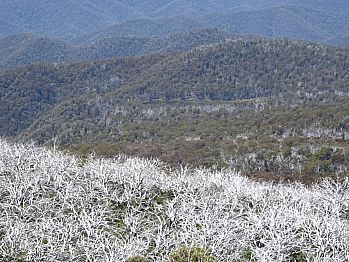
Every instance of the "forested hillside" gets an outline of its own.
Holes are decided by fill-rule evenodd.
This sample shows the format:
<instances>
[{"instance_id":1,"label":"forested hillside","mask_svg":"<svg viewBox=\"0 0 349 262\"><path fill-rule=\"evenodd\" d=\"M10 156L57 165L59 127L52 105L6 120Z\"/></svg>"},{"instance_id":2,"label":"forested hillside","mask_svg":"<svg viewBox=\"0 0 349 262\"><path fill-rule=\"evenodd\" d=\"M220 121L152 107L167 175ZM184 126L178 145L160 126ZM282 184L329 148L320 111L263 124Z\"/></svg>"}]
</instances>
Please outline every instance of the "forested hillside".
<instances>
[{"instance_id":1,"label":"forested hillside","mask_svg":"<svg viewBox=\"0 0 349 262\"><path fill-rule=\"evenodd\" d=\"M348 95L348 85L349 74L348 70L349 56L348 50L342 50L304 42L296 42L282 39L278 40L237 40L233 39L207 47L200 47L188 52L170 57L154 65L130 83L122 95L144 102L156 100L188 100L192 99L197 100L230 100L263 97L273 97L310 100L323 99L343 93L344 98Z\"/></svg>"},{"instance_id":2,"label":"forested hillside","mask_svg":"<svg viewBox=\"0 0 349 262\"><path fill-rule=\"evenodd\" d=\"M101 62L89 62L77 64L66 64L56 65L48 64L32 65L19 69L7 71L1 74L0 87L1 133L7 135L14 134L26 127L35 119L49 108L59 102L88 93L97 94L115 90L123 85L128 79L146 69L152 64L157 62L162 57L154 55L146 58L132 58Z\"/></svg>"},{"instance_id":3,"label":"forested hillside","mask_svg":"<svg viewBox=\"0 0 349 262\"><path fill-rule=\"evenodd\" d=\"M116 57L131 56L137 56L154 53L172 53L182 51L187 51L195 47L221 42L231 37L241 38L241 36L229 34L215 29L199 29L182 33L174 33L164 37L126 37L128 36L106 38L93 44L83 46L77 53L72 55L73 59L78 60L86 60L90 59L95 60L108 59ZM246 35L244 38L248 38Z\"/></svg>"},{"instance_id":4,"label":"forested hillside","mask_svg":"<svg viewBox=\"0 0 349 262\"><path fill-rule=\"evenodd\" d=\"M31 34L18 34L20 35L15 35L5 38L0 39L0 70L4 70L7 69L40 62L42 63L47 62L53 63L54 62L63 62L67 60L72 52L72 47L64 42L59 40L54 40L43 37L39 37Z\"/></svg>"},{"instance_id":5,"label":"forested hillside","mask_svg":"<svg viewBox=\"0 0 349 262\"><path fill-rule=\"evenodd\" d=\"M192 100L196 101L203 100L230 100L270 97L286 100L297 101L319 101L326 99L346 98L349 94L347 85L349 76L347 69L349 62L349 51L302 42L297 42L285 40L255 40L231 39L211 46L203 46L183 53L120 59L113 61L103 61L90 63L51 65L34 65L2 73L1 77L2 95L2 107L9 109L7 103L21 104L23 111L27 114L33 111L30 107L58 101L55 96L71 98L72 94L81 95L90 92L105 93L115 91L106 96L107 100L112 97L118 102L133 101L139 103L143 103L161 100L166 101L180 100L185 101ZM9 110L1 114L3 118L12 113L20 114L20 109L15 112ZM17 99L25 99L30 102L17 103ZM23 92L32 93L23 97ZM35 103L29 101L33 99Z\"/></svg>"},{"instance_id":6,"label":"forested hillside","mask_svg":"<svg viewBox=\"0 0 349 262\"><path fill-rule=\"evenodd\" d=\"M29 34L20 34L0 39L0 70L12 68L35 63L56 63L69 62L90 61L129 56L137 56L154 53L166 53L184 51L189 50L197 46L210 44L222 41L231 36L230 34L219 31L215 29L201 29L182 33L171 34L165 37L145 37L121 36L102 39L92 44L83 44L75 46L58 40L54 40Z\"/></svg>"},{"instance_id":7,"label":"forested hillside","mask_svg":"<svg viewBox=\"0 0 349 262\"><path fill-rule=\"evenodd\" d=\"M186 52L96 62L54 65L34 65L5 72L0 75L1 98L1 134L24 140L32 139L48 144L54 141L63 147L85 154L93 152L106 156L114 156L120 153L145 157L156 156L173 165L188 164L195 166L230 166L234 158L243 171L264 174L303 174L315 173L319 175L346 174L349 160L347 142L349 138L348 115L349 52L345 49L339 49L300 41L251 39L229 39L223 42L196 48Z\"/></svg>"}]
</instances>

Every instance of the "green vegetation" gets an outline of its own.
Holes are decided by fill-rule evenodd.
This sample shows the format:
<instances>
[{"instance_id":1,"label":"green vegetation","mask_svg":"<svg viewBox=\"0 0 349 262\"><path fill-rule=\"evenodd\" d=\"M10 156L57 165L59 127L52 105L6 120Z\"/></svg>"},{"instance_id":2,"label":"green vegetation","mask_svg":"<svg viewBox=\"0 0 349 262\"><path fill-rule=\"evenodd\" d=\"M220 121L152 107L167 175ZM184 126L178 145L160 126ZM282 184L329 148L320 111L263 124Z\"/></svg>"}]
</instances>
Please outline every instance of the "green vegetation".
<instances>
[{"instance_id":1,"label":"green vegetation","mask_svg":"<svg viewBox=\"0 0 349 262\"><path fill-rule=\"evenodd\" d=\"M4 229L0 229L0 240L4 238L3 237L6 235L6 231Z\"/></svg>"},{"instance_id":2,"label":"green vegetation","mask_svg":"<svg viewBox=\"0 0 349 262\"><path fill-rule=\"evenodd\" d=\"M173 251L170 255L170 262L215 262L218 260L213 256L212 256L205 250L201 248L197 247L191 247L183 246L178 249L179 250Z\"/></svg>"},{"instance_id":3,"label":"green vegetation","mask_svg":"<svg viewBox=\"0 0 349 262\"><path fill-rule=\"evenodd\" d=\"M125 261L128 262L150 262L150 260L144 257L140 256L137 256L129 258Z\"/></svg>"},{"instance_id":4,"label":"green vegetation","mask_svg":"<svg viewBox=\"0 0 349 262\"><path fill-rule=\"evenodd\" d=\"M348 124L349 106L347 100L349 51L299 41L250 39L232 39L210 46L200 47L188 52L84 63L53 65L34 65L5 72L0 75L0 85L2 92L0 98L0 134L23 140L33 140L48 144L56 143L61 148L86 155L93 152L102 156L113 157L118 154L124 154L150 158L157 157L174 166L183 165L213 167L234 167L247 174L272 175L311 175L315 177L341 175L347 173L348 161ZM328 159L321 158L322 148L329 148L333 151Z\"/></svg>"},{"instance_id":5,"label":"green vegetation","mask_svg":"<svg viewBox=\"0 0 349 262\"><path fill-rule=\"evenodd\" d=\"M84 94L92 94L95 99L97 94L102 94L118 88L131 77L160 60L162 56L154 55L146 58L137 58L121 59L110 61L73 64L49 65L46 64L34 65L12 71L7 71L0 75L0 88L1 92L0 101L0 134L5 135L9 135L17 133L25 128L37 118L41 114L53 106L59 103L64 103L67 107L76 105L74 97L78 97Z\"/></svg>"},{"instance_id":6,"label":"green vegetation","mask_svg":"<svg viewBox=\"0 0 349 262\"><path fill-rule=\"evenodd\" d=\"M305 254L303 252L299 252L293 255L293 261L298 262L304 262L308 261Z\"/></svg>"},{"instance_id":7,"label":"green vegetation","mask_svg":"<svg viewBox=\"0 0 349 262\"><path fill-rule=\"evenodd\" d=\"M233 262L247 262L252 260L253 256L253 251L249 248L248 248L243 251L240 259L237 259Z\"/></svg>"},{"instance_id":8,"label":"green vegetation","mask_svg":"<svg viewBox=\"0 0 349 262\"><path fill-rule=\"evenodd\" d=\"M80 137L80 143L75 143L79 134L61 130L56 138L64 139L69 146L65 147L73 153L77 153L87 156L93 152L100 156L112 157L118 154L132 155L149 158L157 157L175 167L180 164L195 167L201 166L210 167L225 167L232 166L246 174L295 175L308 175L315 179L320 176L340 174L344 175L349 165L349 149L347 143L348 127L345 123L346 117L349 113L349 104L345 102L336 105L314 104L308 106L300 105L292 109L281 107L268 109L257 112L249 108L247 101L242 112L228 113L222 110L206 112L208 105L185 106L168 108L165 112L143 119L135 111L131 111L122 118L117 118L106 128L103 123L93 122L89 125L89 130ZM324 150L334 150L329 159L324 159L322 155ZM34 134L39 137L47 132L49 126ZM326 164L326 168L317 168L318 163ZM122 125L113 127L113 123L122 123ZM231 109L234 104L227 105L227 109ZM139 119L136 123L133 119Z\"/></svg>"},{"instance_id":9,"label":"green vegetation","mask_svg":"<svg viewBox=\"0 0 349 262\"><path fill-rule=\"evenodd\" d=\"M68 62L91 61L121 57L136 56L158 53L170 53L189 50L197 46L210 44L225 40L231 35L212 29L203 29L187 32L174 34L163 37L145 37L123 36L110 37L102 39L90 44L73 45L57 40L36 36L32 34L21 34L7 37L0 40L0 70L8 69L35 63L57 63Z\"/></svg>"},{"instance_id":10,"label":"green vegetation","mask_svg":"<svg viewBox=\"0 0 349 262\"><path fill-rule=\"evenodd\" d=\"M245 99L269 97L277 98L278 103L299 103L303 101L318 101L335 102L337 98L345 97L347 90L347 67L349 63L348 51L300 42L293 42L285 40L240 40L220 43L210 48L202 48L189 52L161 56L156 55L139 58L128 58L111 61L62 65L37 65L6 72L0 75L0 85L2 92L0 97L1 129L0 134L13 135L18 134L50 109L57 111L64 107L62 116L70 114L69 119L84 118L84 120L103 115L111 110L119 109L119 114L124 114L122 108L132 101L131 107L141 107L141 103L161 101L212 101Z\"/></svg>"}]
</instances>

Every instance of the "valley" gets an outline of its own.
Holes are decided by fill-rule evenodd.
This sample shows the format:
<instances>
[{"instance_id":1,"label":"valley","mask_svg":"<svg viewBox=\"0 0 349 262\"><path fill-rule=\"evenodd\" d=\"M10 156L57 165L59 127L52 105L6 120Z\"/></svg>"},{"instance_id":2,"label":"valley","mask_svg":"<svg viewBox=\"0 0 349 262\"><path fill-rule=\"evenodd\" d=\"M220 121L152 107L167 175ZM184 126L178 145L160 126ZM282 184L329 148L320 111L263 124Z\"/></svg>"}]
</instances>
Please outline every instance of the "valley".
<instances>
[{"instance_id":1,"label":"valley","mask_svg":"<svg viewBox=\"0 0 349 262\"><path fill-rule=\"evenodd\" d=\"M349 261L349 4L347 0L115 0L1 0L0 5L0 262L58 261L145 262L271 262L344 262Z\"/></svg>"}]
</instances>

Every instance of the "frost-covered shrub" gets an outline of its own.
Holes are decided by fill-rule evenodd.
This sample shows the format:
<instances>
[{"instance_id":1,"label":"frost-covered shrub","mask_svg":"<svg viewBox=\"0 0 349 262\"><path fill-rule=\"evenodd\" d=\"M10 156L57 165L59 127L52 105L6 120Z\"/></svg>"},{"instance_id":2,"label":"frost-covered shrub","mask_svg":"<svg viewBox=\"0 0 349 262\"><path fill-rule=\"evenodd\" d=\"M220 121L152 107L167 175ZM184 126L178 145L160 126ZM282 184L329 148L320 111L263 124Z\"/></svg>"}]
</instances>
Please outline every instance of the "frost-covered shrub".
<instances>
[{"instance_id":1,"label":"frost-covered shrub","mask_svg":"<svg viewBox=\"0 0 349 262\"><path fill-rule=\"evenodd\" d=\"M121 157L111 160L89 158L83 162L78 158L30 145L12 144L0 139L0 259L11 258L26 261L122 261L141 255L150 261L168 261L182 247L200 247L206 255L220 261L349 261L349 226L348 221L349 199L349 179L340 181L328 180L310 187L297 184L289 185L255 182L230 171L187 170L173 171L165 169L160 162Z\"/></svg>"}]
</instances>

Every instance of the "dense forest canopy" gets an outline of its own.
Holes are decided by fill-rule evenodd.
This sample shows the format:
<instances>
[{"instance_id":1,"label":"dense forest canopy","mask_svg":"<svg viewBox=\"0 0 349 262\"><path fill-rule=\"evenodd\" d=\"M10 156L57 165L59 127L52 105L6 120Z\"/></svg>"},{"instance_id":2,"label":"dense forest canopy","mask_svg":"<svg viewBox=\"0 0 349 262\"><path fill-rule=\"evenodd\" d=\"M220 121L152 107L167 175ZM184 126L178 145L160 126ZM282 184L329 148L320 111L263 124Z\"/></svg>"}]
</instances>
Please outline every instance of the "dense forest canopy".
<instances>
[{"instance_id":1,"label":"dense forest canopy","mask_svg":"<svg viewBox=\"0 0 349 262\"><path fill-rule=\"evenodd\" d=\"M4 70L34 63L56 63L90 61L123 57L137 56L154 53L169 53L189 50L197 46L210 44L222 41L233 35L214 29L198 29L193 31L180 33L176 33L161 37L116 36L102 39L92 43L77 45L72 45L60 40L56 40L31 34L22 34L14 35L0 39L0 70Z\"/></svg>"}]
</instances>

